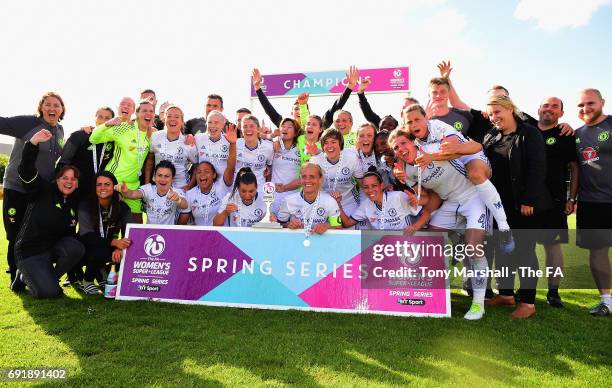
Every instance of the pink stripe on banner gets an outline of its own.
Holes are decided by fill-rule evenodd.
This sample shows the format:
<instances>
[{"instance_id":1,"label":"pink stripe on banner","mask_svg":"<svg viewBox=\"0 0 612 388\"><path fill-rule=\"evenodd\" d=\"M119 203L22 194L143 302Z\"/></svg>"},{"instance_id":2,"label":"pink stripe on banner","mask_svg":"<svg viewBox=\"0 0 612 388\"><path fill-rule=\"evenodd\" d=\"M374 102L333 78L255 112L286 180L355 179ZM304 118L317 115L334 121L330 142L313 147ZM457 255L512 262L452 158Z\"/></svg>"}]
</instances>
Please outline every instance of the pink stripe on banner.
<instances>
[{"instance_id":1,"label":"pink stripe on banner","mask_svg":"<svg viewBox=\"0 0 612 388\"><path fill-rule=\"evenodd\" d=\"M409 91L409 67L397 67L395 68L369 69L363 69L359 71L361 79L368 78L372 81L371 82L366 92L377 92L400 91ZM339 84L330 89L330 93L342 93L346 86L341 84ZM358 85L352 90L357 91L358 89Z\"/></svg>"},{"instance_id":2,"label":"pink stripe on banner","mask_svg":"<svg viewBox=\"0 0 612 388\"><path fill-rule=\"evenodd\" d=\"M340 309L363 311L375 310L380 311L431 314L447 314L446 289L427 289L422 291L411 289L364 289L358 276L353 275L359 272L359 266L362 258L358 254L337 270L329 275L301 293L299 297L307 303L310 307ZM425 300L423 305L402 304L409 300ZM351 276L343 277L345 270L353 272Z\"/></svg>"}]
</instances>

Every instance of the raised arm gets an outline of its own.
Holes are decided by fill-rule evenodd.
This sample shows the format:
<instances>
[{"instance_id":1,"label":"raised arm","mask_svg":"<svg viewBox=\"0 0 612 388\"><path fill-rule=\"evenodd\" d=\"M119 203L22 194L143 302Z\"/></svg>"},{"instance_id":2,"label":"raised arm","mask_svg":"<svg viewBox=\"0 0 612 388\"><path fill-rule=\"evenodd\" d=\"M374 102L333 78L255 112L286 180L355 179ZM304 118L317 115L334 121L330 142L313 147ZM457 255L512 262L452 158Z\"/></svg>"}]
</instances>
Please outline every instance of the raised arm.
<instances>
[{"instance_id":1,"label":"raised arm","mask_svg":"<svg viewBox=\"0 0 612 388\"><path fill-rule=\"evenodd\" d=\"M36 161L39 150L39 144L51 140L53 135L47 129L42 129L35 134L34 134L30 140L25 143L22 153L22 158L18 168L18 173L24 187L28 191L34 191L39 188L40 180L36 166Z\"/></svg>"},{"instance_id":2,"label":"raised arm","mask_svg":"<svg viewBox=\"0 0 612 388\"><path fill-rule=\"evenodd\" d=\"M237 130L235 125L230 123L228 126L224 135L226 139L229 143L229 152L227 164L226 168L223 174L223 179L226 186L230 186L232 184L234 176L237 157L237 149L236 145L237 137Z\"/></svg>"},{"instance_id":3,"label":"raised arm","mask_svg":"<svg viewBox=\"0 0 612 388\"><path fill-rule=\"evenodd\" d=\"M41 120L34 116L16 116L14 117L0 117L0 134L9 136L20 139L24 137L28 132L37 126L42 124Z\"/></svg>"},{"instance_id":4,"label":"raised arm","mask_svg":"<svg viewBox=\"0 0 612 388\"><path fill-rule=\"evenodd\" d=\"M340 97L334 102L332 106L325 114L323 118L323 125L324 129L329 128L333 123L333 116L335 112L343 108L351 94L352 90L357 83L359 78L359 71L355 66L351 66L346 74L348 84L346 88Z\"/></svg>"},{"instance_id":5,"label":"raised arm","mask_svg":"<svg viewBox=\"0 0 612 388\"><path fill-rule=\"evenodd\" d=\"M265 112L273 123L279 128L282 120L282 117L271 104L267 97L261 89L261 83L263 79L259 70L260 69L255 68L252 72L252 82L257 95L259 101L263 108Z\"/></svg>"},{"instance_id":6,"label":"raised arm","mask_svg":"<svg viewBox=\"0 0 612 388\"><path fill-rule=\"evenodd\" d=\"M437 65L440 72L440 76L444 78L448 79L449 84L450 88L449 93L449 101L452 107L459 109L468 111L471 109L470 106L463 102L460 98L458 94L451 81L450 76L452 69L450 61L443 61Z\"/></svg>"},{"instance_id":7,"label":"raised arm","mask_svg":"<svg viewBox=\"0 0 612 388\"><path fill-rule=\"evenodd\" d=\"M307 93L300 93L297 98L300 114L300 123L301 127L305 130L310 114L307 103L309 98L309 94Z\"/></svg>"},{"instance_id":8,"label":"raised arm","mask_svg":"<svg viewBox=\"0 0 612 388\"><path fill-rule=\"evenodd\" d=\"M371 82L370 78L366 78L361 81L358 92L359 105L363 114L367 121L375 125L377 129L382 118L374 112L365 96L365 91Z\"/></svg>"}]
</instances>

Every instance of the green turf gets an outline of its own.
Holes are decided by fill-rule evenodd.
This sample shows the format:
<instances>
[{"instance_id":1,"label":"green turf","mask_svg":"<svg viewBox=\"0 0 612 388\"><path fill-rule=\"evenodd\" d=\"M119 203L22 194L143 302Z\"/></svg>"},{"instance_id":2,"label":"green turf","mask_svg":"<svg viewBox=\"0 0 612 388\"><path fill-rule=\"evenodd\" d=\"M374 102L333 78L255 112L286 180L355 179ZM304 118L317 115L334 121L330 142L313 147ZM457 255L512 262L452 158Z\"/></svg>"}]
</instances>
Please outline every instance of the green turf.
<instances>
[{"instance_id":1,"label":"green turf","mask_svg":"<svg viewBox=\"0 0 612 388\"><path fill-rule=\"evenodd\" d=\"M595 291L561 291L567 308L559 310L548 308L539 293L537 317L526 321L515 321L510 318L510 308L489 308L484 320L469 323L461 318L468 306L468 298L452 292L453 319L416 318L222 308L146 302L109 301L99 297L85 297L73 290L67 290L67 297L57 300L35 301L26 294L15 295L7 289L8 275L2 274L0 278L0 369L11 367L66 367L69 371L68 386L198 386L315 385L356 386L405 385L428 386L534 386L541 387L580 386L601 387L610 385L611 361L611 320L588 317L586 308L598 299ZM0 256L4 257L7 242L0 243Z\"/></svg>"}]
</instances>

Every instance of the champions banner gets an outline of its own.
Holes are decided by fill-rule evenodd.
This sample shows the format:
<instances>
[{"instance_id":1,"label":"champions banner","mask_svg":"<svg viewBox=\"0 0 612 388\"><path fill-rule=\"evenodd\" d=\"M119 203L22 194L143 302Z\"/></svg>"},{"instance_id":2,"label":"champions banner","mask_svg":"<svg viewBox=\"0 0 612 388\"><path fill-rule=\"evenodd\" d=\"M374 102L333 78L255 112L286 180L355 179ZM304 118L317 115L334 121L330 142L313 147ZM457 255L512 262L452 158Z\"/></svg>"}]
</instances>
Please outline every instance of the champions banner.
<instances>
[{"instance_id":1,"label":"champions banner","mask_svg":"<svg viewBox=\"0 0 612 388\"><path fill-rule=\"evenodd\" d=\"M348 83L346 77L346 70L340 70L338 71L317 72L282 74L264 75L261 87L263 92L269 97L296 96L301 93L305 92L311 95L330 95L341 94L345 89ZM377 92L381 93L388 92L400 92L409 90L409 67L395 67L393 68L365 69L359 69L360 79L369 78L371 82L366 92ZM251 97L256 97L256 93L254 88L251 84ZM355 86L354 91L358 91L358 86Z\"/></svg>"},{"instance_id":2,"label":"champions banner","mask_svg":"<svg viewBox=\"0 0 612 388\"><path fill-rule=\"evenodd\" d=\"M442 271L446 269L446 259L440 254L404 255L398 259L406 265L396 267L390 259L394 244L411 239L420 244L424 242L440 244L445 240L442 236L395 237L388 234L373 236L366 235L359 231L329 231L322 236L314 235L310 237L310 247L304 246L304 231L243 228L220 228L188 226L142 225L129 224L127 235L133 242L125 253L121 268L116 299L123 300L150 300L207 305L285 310L290 309L338 312L418 316L450 317L450 290L443 277L430 277L419 275L417 268ZM401 279L400 268L404 271L413 267L415 276Z\"/></svg>"}]
</instances>

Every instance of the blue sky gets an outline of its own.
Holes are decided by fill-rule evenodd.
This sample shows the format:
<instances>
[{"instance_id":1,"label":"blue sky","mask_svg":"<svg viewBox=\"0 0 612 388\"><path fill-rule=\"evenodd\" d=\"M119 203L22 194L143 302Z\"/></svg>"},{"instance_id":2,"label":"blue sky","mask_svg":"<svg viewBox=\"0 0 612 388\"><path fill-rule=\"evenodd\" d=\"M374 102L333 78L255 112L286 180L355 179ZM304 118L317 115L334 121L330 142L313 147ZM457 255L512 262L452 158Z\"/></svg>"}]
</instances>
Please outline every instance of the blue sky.
<instances>
[{"instance_id":1,"label":"blue sky","mask_svg":"<svg viewBox=\"0 0 612 388\"><path fill-rule=\"evenodd\" d=\"M427 80L437 75L436 62L449 58L454 64L453 79L464 100L474 107L483 108L487 88L495 82L505 85L520 108L535 115L540 99L555 94L566 102L565 121L577 126L575 103L580 88L597 86L609 99L612 94L612 51L610 46L612 10L611 0L554 1L550 0L483 1L419 0L405 1L377 0L374 7L370 1L334 1L312 0L300 6L297 2L229 0L221 2L114 0L91 2L65 0L1 2L0 44L3 48L0 102L0 116L9 116L33 113L38 99L46 90L56 90L66 99L67 113L64 125L68 133L90 123L97 107L105 104L115 108L123 95L136 97L142 88L155 88L160 101L171 100L184 108L187 118L201 115L206 94L215 92L225 96L226 111L232 119L236 108L252 105L248 97L250 69L258 66L264 74L345 69L352 64L362 68L411 66L413 96L425 101ZM377 112L398 114L401 97L372 95L371 102ZM312 112L321 113L331 104L329 97L311 100ZM290 102L277 99L274 103L282 114L289 114ZM363 120L353 97L347 107L356 114L356 124ZM255 112L261 114L258 104L254 103Z\"/></svg>"}]
</instances>

